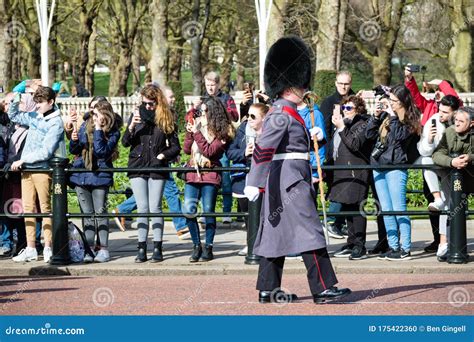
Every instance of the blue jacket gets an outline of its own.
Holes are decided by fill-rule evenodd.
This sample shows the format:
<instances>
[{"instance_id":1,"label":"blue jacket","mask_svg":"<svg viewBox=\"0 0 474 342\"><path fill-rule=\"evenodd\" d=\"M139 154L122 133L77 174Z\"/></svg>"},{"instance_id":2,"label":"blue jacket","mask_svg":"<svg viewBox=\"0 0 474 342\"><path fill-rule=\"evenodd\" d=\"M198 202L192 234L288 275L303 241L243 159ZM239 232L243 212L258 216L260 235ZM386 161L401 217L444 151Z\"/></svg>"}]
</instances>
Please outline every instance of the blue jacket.
<instances>
[{"instance_id":1,"label":"blue jacket","mask_svg":"<svg viewBox=\"0 0 474 342\"><path fill-rule=\"evenodd\" d=\"M93 137L93 151L96 159L93 168L113 168L112 155L117 144L120 139L120 131L115 127L108 133L107 137L103 130L94 130ZM69 180L73 186L103 186L110 187L113 183L113 173L107 172L78 172L76 173L72 173ZM84 161L82 157L82 152L84 148L88 148L89 144L86 132L86 121L81 126L78 133L78 140L75 141L71 140L69 148L71 153L76 155L73 165L73 168L85 168Z\"/></svg>"},{"instance_id":2,"label":"blue jacket","mask_svg":"<svg viewBox=\"0 0 474 342\"><path fill-rule=\"evenodd\" d=\"M8 113L10 120L15 123L29 127L27 138L21 156L21 160L24 160L24 168L48 168L50 159L56 155L62 157L66 157L66 151L64 139L64 129L60 111L56 106L54 111L45 117L37 112L19 112L19 102L13 102L10 106Z\"/></svg>"},{"instance_id":3,"label":"blue jacket","mask_svg":"<svg viewBox=\"0 0 474 342\"><path fill-rule=\"evenodd\" d=\"M325 127L324 119L323 115L319 109L318 105L314 104L314 114L315 126L321 128L325 139L327 137ZM313 127L311 120L311 116L309 108L307 106L302 109L298 109L299 115L304 119L305 125L308 130ZM325 160L325 156L326 146L324 145L319 147L319 152L320 162L322 166ZM314 150L312 149L310 153L310 160L311 166L315 168L317 166L316 157ZM319 178L317 171L313 171L313 177Z\"/></svg>"},{"instance_id":4,"label":"blue jacket","mask_svg":"<svg viewBox=\"0 0 474 342\"><path fill-rule=\"evenodd\" d=\"M238 166L242 167L246 166L250 166L251 160L250 158L245 157L246 141L246 127L249 122L245 121L240 125L232 142L228 147L226 152L228 159L232 161L234 166ZM231 173L232 188L232 192L236 194L242 194L245 186L245 181L246 175L239 172Z\"/></svg>"}]
</instances>

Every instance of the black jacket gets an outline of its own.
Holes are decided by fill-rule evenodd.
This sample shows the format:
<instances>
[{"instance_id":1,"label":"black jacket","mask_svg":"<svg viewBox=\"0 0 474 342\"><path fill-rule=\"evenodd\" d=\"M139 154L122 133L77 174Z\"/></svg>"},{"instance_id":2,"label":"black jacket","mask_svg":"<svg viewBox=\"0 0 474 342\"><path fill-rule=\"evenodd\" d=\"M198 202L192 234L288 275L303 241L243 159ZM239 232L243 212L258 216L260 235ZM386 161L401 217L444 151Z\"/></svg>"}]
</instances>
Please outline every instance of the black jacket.
<instances>
[{"instance_id":1,"label":"black jacket","mask_svg":"<svg viewBox=\"0 0 474 342\"><path fill-rule=\"evenodd\" d=\"M121 141L125 147L130 147L130 152L129 156L128 167L138 168L159 167L168 167L170 161L175 159L179 154L181 149L176 130L171 134L165 134L161 129L154 125L142 123L135 126L132 132L127 128ZM170 176L168 172L145 172L135 171L128 173L129 178L133 178L137 177L157 179L166 179ZM157 156L162 153L166 158L162 160L157 159ZM129 126L132 118L132 115L129 121Z\"/></svg>"},{"instance_id":2,"label":"black jacket","mask_svg":"<svg viewBox=\"0 0 474 342\"><path fill-rule=\"evenodd\" d=\"M372 144L365 138L365 131L367 127L367 116L357 115L351 120L344 120L346 126L339 134L341 141L338 148L338 155L336 160L332 160L334 165L368 165ZM333 179L328 198L332 201L347 204L359 203L367 198L370 173L369 170L335 170L333 173Z\"/></svg>"},{"instance_id":3,"label":"black jacket","mask_svg":"<svg viewBox=\"0 0 474 342\"><path fill-rule=\"evenodd\" d=\"M410 132L409 127L401 122L396 115L389 118L389 131L387 135L382 154L378 158L374 158L373 153L372 153L370 161L371 165L392 165L413 163L419 155L415 150L420 137L418 134ZM380 116L380 118L373 116L368 121L366 133L366 138L375 142L380 142L379 128L385 116L389 114L384 112Z\"/></svg>"}]
</instances>

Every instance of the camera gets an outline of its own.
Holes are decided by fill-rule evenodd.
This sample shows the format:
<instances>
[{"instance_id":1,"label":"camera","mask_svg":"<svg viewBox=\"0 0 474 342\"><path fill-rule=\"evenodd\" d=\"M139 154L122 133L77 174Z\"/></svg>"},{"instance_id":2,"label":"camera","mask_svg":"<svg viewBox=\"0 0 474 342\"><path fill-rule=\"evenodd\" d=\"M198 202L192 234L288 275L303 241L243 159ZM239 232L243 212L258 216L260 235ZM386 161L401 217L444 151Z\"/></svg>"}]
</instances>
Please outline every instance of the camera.
<instances>
[{"instance_id":1,"label":"camera","mask_svg":"<svg viewBox=\"0 0 474 342\"><path fill-rule=\"evenodd\" d=\"M372 157L376 160L378 160L383 153L384 153L387 148L387 146L383 143L381 141L377 141L371 154Z\"/></svg>"},{"instance_id":2,"label":"camera","mask_svg":"<svg viewBox=\"0 0 474 342\"><path fill-rule=\"evenodd\" d=\"M410 72L415 73L417 73L421 71L421 67L420 65L410 64L412 65L408 65L410 69Z\"/></svg>"},{"instance_id":3,"label":"camera","mask_svg":"<svg viewBox=\"0 0 474 342\"><path fill-rule=\"evenodd\" d=\"M195 109L193 117L195 118L200 117L202 116L203 112L201 106L203 105L201 105ZM204 103L209 99L209 96L201 96L200 99L201 102Z\"/></svg>"}]
</instances>

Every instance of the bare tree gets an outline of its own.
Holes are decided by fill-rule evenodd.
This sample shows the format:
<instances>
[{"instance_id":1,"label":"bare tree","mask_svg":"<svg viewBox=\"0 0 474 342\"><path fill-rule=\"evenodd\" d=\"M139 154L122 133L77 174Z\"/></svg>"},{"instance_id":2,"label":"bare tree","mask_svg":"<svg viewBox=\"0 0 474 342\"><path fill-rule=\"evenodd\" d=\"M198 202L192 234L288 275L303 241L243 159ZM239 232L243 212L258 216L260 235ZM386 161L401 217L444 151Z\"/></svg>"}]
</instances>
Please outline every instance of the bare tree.
<instances>
[{"instance_id":1,"label":"bare tree","mask_svg":"<svg viewBox=\"0 0 474 342\"><path fill-rule=\"evenodd\" d=\"M205 36L207 26L209 21L210 11L210 0L205 0L203 16L201 13L201 0L194 0L192 12L192 17L193 21L186 23L183 34L191 39L191 64L193 88L193 95L200 95L202 90L202 74L201 51L202 43Z\"/></svg>"},{"instance_id":2,"label":"bare tree","mask_svg":"<svg viewBox=\"0 0 474 342\"><path fill-rule=\"evenodd\" d=\"M116 49L112 53L110 64L110 73L109 96L127 96L127 81L131 70L132 62L133 45L135 41L135 38L138 33L141 21L148 10L150 0L144 0L140 1L136 0L119 1L107 0L104 4L106 18L100 21L105 24L107 33L111 35L111 40L112 46Z\"/></svg>"},{"instance_id":3,"label":"bare tree","mask_svg":"<svg viewBox=\"0 0 474 342\"><path fill-rule=\"evenodd\" d=\"M400 24L404 7L407 3L407 0L375 0L370 2L357 0L349 0L349 11L351 23L347 25L348 29L347 32L354 41L357 48L372 65L374 82L376 84L390 84L392 75L391 68L391 61L400 28Z\"/></svg>"}]
</instances>

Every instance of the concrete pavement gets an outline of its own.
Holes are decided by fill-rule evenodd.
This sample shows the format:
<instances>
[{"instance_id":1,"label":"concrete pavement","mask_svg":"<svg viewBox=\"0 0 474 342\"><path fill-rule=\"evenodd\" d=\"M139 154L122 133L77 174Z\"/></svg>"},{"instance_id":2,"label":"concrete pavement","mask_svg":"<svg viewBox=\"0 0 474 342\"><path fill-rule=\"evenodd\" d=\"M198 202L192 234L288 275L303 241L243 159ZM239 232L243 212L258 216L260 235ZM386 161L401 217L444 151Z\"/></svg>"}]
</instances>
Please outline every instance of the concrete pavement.
<instances>
[{"instance_id":1,"label":"concrete pavement","mask_svg":"<svg viewBox=\"0 0 474 342\"><path fill-rule=\"evenodd\" d=\"M241 224L219 224L216 234L214 252L215 258L212 262L191 264L188 261L192 246L191 239L179 240L171 222L166 222L164 238L164 262L136 264L134 260L136 253L137 229L130 229L122 233L111 222L110 247L111 261L103 264L73 264L66 266L51 266L44 264L42 260L22 264L16 263L9 259L0 260L0 276L29 276L52 275L93 276L154 276L187 275L256 275L258 266L244 265L244 257L236 255L238 251L245 245L246 237L246 231L242 229ZM467 275L474 273L474 266L472 253L474 241L474 221L468 221L468 250L471 254L470 263L461 265L442 263L438 262L434 254L425 254L422 249L433 240L429 220L412 220L412 260L396 262L379 260L375 257L370 257L364 260L354 261L346 259L335 258L331 259L337 274L396 274L459 273ZM285 274L305 274L305 269L303 263L297 260L287 260L285 266ZM373 247L377 239L376 224L373 220L368 222L367 249ZM331 239L328 249L330 253L339 249L346 240ZM153 246L149 241L149 257Z\"/></svg>"}]
</instances>

